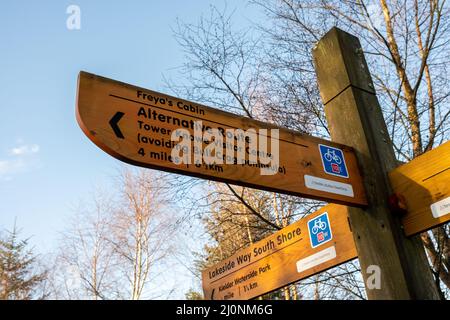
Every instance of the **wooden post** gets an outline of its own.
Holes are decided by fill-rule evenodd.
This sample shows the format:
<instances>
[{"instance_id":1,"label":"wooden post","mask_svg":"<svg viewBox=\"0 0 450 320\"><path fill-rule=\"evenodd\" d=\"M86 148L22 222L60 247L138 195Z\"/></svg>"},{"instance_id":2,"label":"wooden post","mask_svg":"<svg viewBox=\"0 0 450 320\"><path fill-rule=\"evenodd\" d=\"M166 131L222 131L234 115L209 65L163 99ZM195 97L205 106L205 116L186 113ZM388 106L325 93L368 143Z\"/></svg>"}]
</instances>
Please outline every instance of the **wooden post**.
<instances>
[{"instance_id":1,"label":"wooden post","mask_svg":"<svg viewBox=\"0 0 450 320\"><path fill-rule=\"evenodd\" d=\"M391 190L387 173L397 166L394 151L376 95L371 77L358 38L336 28L332 28L318 43L312 51L321 95L324 105L332 140L355 148L361 171L369 205L365 209L349 208L349 215L368 298L373 299L439 299L438 291L432 275L422 243L418 237L406 238L403 234L399 220L389 211L388 200ZM381 285L379 289L370 285L372 279L371 265L379 266L381 273Z\"/></svg>"}]
</instances>

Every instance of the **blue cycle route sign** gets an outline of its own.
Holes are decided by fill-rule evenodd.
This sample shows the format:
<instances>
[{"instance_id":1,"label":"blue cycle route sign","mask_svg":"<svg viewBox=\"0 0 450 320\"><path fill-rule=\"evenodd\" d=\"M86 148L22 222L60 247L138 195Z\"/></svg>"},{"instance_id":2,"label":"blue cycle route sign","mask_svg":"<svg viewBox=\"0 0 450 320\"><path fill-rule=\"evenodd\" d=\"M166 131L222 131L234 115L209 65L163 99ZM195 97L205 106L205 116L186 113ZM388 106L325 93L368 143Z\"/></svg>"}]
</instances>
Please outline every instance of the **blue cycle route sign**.
<instances>
[{"instance_id":1,"label":"blue cycle route sign","mask_svg":"<svg viewBox=\"0 0 450 320\"><path fill-rule=\"evenodd\" d=\"M308 224L308 228L312 249L327 242L332 240L332 234L329 220L327 212L325 212L320 215L308 221L307 226Z\"/></svg>"},{"instance_id":2,"label":"blue cycle route sign","mask_svg":"<svg viewBox=\"0 0 450 320\"><path fill-rule=\"evenodd\" d=\"M319 148L321 156L323 166L325 173L336 176L347 178L349 177L346 165L344 156L342 150L337 148L319 144Z\"/></svg>"}]
</instances>

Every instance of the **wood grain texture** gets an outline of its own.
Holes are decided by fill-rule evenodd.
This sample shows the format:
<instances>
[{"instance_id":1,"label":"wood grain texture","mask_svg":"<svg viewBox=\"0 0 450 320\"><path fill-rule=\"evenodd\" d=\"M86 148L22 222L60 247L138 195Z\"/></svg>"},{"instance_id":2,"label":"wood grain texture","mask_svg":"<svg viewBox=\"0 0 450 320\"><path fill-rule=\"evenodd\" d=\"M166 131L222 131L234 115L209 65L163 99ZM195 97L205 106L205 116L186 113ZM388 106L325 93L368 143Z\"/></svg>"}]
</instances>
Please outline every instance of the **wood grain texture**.
<instances>
[{"instance_id":1,"label":"wood grain texture","mask_svg":"<svg viewBox=\"0 0 450 320\"><path fill-rule=\"evenodd\" d=\"M360 67L367 70L367 66L362 49L353 39L352 35L336 28L332 28L327 34L329 36L321 38L321 44L315 46L313 50L318 57L320 55L329 57L334 63L327 63L327 68L316 68L317 78L321 80L318 83L322 100L325 105L340 93L350 86L353 86L368 92L375 94L375 91L371 77L368 72L359 72ZM344 73L341 67L348 65L356 66L359 68L347 68ZM343 52L341 48L345 47L347 51ZM328 79L325 84L324 79ZM324 48L327 48L325 53Z\"/></svg>"},{"instance_id":2,"label":"wood grain texture","mask_svg":"<svg viewBox=\"0 0 450 320\"><path fill-rule=\"evenodd\" d=\"M332 142L229 113L160 93L126 84L84 72L79 74L76 115L79 125L87 136L100 148L114 157L130 164L244 186L350 205L365 206L366 200L358 166L353 149L341 144ZM232 129L279 129L279 160L281 171L274 175L260 175L260 168L247 165L222 164L212 168L204 165L198 167L194 165L177 165L167 158L171 153L172 147L147 143L138 140L138 135L145 136L149 139L170 141L170 133L179 128L179 123L162 122L158 119L175 119L187 122L201 120L202 124L213 128ZM319 143L342 149L349 174L348 178L325 174L319 150ZM305 185L305 176L310 176L348 185L353 189L354 197L310 188ZM110 121L119 112L124 114L117 124L124 139L120 138L110 125ZM138 114L142 108L158 115L154 118L146 119ZM142 129L142 124L165 129L165 132L146 131ZM152 97L152 101L142 98L142 92ZM145 157L138 153L141 147L145 152ZM192 106L192 110L183 109L183 105ZM187 129L193 135L193 130Z\"/></svg>"},{"instance_id":3,"label":"wood grain texture","mask_svg":"<svg viewBox=\"0 0 450 320\"><path fill-rule=\"evenodd\" d=\"M407 209L407 214L402 219L405 234L409 236L433 228L450 220L450 213L435 217L432 215L431 205L450 197L450 140L442 145L430 151L395 169L389 173L389 176L394 192L400 194L405 198ZM444 212L450 212L448 209Z\"/></svg>"},{"instance_id":4,"label":"wood grain texture","mask_svg":"<svg viewBox=\"0 0 450 320\"><path fill-rule=\"evenodd\" d=\"M206 270L202 274L204 298L217 300L228 299L240 300L253 298L272 291L296 281L303 279L353 259L357 257L356 248L353 240L353 236L349 226L347 213L348 207L340 205L330 204L267 237L238 252L229 258ZM328 212L332 235L332 239L314 248L312 247L307 222L324 213ZM315 254L320 259L320 254L330 250L336 252L336 257L303 270L299 272L297 268L297 262ZM271 242L276 243L271 249L260 255L255 256L255 249L262 248ZM214 271L223 266L234 262L234 267L214 276L211 276ZM278 238L291 233L296 234L293 238L278 245ZM238 258L249 254L252 258L244 263L238 264ZM254 275L248 279L239 282L240 278L247 275Z\"/></svg>"},{"instance_id":5,"label":"wood grain texture","mask_svg":"<svg viewBox=\"0 0 450 320\"><path fill-rule=\"evenodd\" d=\"M336 28L332 28L318 43L313 50L313 57L331 136L334 141L352 146L355 150L359 163L369 205L365 209L349 208L349 214L363 277L366 283L371 274L364 271L371 265L379 266L382 270L381 289L376 289L366 286L368 299L440 299L430 270L423 246L419 238L405 238L401 228L401 222L389 211L388 198L392 191L387 174L397 166L397 161L378 100L373 90L371 76L358 38Z\"/></svg>"}]
</instances>

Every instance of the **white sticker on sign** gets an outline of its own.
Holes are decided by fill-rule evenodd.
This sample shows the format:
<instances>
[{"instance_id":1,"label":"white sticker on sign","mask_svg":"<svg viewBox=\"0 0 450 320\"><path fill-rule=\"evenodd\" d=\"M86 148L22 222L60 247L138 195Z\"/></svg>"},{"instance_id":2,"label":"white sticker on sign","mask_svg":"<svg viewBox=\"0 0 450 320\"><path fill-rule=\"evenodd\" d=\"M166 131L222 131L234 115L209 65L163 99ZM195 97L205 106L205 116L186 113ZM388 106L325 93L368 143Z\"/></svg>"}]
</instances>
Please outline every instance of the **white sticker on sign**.
<instances>
[{"instance_id":1,"label":"white sticker on sign","mask_svg":"<svg viewBox=\"0 0 450 320\"><path fill-rule=\"evenodd\" d=\"M305 186L311 189L328 192L331 193L338 194L350 197L354 197L354 193L353 190L352 185L335 181L330 180L307 175L304 176L305 182Z\"/></svg>"},{"instance_id":2,"label":"white sticker on sign","mask_svg":"<svg viewBox=\"0 0 450 320\"><path fill-rule=\"evenodd\" d=\"M430 206L431 208L432 214L434 218L438 218L448 214L450 213L450 197L448 197L435 203Z\"/></svg>"},{"instance_id":3,"label":"white sticker on sign","mask_svg":"<svg viewBox=\"0 0 450 320\"><path fill-rule=\"evenodd\" d=\"M314 267L325 262L333 259L336 258L336 251L334 246L330 246L332 247L327 248L307 257L300 260L296 262L297 270L299 273Z\"/></svg>"}]
</instances>

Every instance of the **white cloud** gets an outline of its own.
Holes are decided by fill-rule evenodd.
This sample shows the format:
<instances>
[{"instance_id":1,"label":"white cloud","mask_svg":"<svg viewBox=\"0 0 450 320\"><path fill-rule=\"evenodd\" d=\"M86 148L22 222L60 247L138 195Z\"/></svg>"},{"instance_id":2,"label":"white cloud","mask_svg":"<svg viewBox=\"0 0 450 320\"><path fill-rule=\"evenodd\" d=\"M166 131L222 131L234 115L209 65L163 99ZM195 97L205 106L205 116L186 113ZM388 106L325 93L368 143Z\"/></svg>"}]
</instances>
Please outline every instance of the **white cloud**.
<instances>
[{"instance_id":1,"label":"white cloud","mask_svg":"<svg viewBox=\"0 0 450 320\"><path fill-rule=\"evenodd\" d=\"M17 155L15 156L31 154L39 152L40 147L36 144L32 144L34 145L23 145L18 147L12 148L9 152L10 155Z\"/></svg>"},{"instance_id":2,"label":"white cloud","mask_svg":"<svg viewBox=\"0 0 450 320\"><path fill-rule=\"evenodd\" d=\"M21 171L25 168L25 164L23 160L23 159L18 158L20 159L4 160L0 161L0 175L4 175L16 173Z\"/></svg>"},{"instance_id":3,"label":"white cloud","mask_svg":"<svg viewBox=\"0 0 450 320\"><path fill-rule=\"evenodd\" d=\"M12 180L12 175L25 172L35 166L36 162L36 155L40 149L39 145L35 144L28 145L21 142L21 145L10 149L7 154L7 159L0 159L0 179L4 181Z\"/></svg>"},{"instance_id":4,"label":"white cloud","mask_svg":"<svg viewBox=\"0 0 450 320\"><path fill-rule=\"evenodd\" d=\"M2 175L9 171L10 164L9 161L0 161L0 175Z\"/></svg>"}]
</instances>

